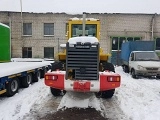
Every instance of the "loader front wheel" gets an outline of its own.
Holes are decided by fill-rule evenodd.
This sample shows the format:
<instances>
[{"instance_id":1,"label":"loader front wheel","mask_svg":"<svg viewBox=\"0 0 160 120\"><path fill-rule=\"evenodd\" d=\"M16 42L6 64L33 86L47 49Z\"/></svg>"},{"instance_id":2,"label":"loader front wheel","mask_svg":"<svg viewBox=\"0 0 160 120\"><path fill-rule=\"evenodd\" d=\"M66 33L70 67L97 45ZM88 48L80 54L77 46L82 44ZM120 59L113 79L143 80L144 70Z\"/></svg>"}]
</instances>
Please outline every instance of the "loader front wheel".
<instances>
[{"instance_id":1,"label":"loader front wheel","mask_svg":"<svg viewBox=\"0 0 160 120\"><path fill-rule=\"evenodd\" d=\"M61 94L61 90L50 87L51 92L53 96L60 96Z\"/></svg>"}]
</instances>

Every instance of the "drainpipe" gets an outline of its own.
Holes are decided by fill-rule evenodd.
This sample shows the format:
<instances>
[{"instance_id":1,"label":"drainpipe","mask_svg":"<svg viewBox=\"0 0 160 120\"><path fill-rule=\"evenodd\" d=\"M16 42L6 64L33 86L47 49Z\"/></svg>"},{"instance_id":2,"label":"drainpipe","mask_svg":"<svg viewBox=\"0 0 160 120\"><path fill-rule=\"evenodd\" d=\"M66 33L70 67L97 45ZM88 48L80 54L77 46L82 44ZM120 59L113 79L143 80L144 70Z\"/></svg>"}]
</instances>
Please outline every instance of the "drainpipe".
<instances>
[{"instance_id":1,"label":"drainpipe","mask_svg":"<svg viewBox=\"0 0 160 120\"><path fill-rule=\"evenodd\" d=\"M22 8L22 0L20 0L20 6L21 10L20 14L21 20L21 37L22 43L22 47L24 47L23 32L23 17L22 13L23 15Z\"/></svg>"},{"instance_id":2,"label":"drainpipe","mask_svg":"<svg viewBox=\"0 0 160 120\"><path fill-rule=\"evenodd\" d=\"M12 31L11 20L11 16L9 11L8 13L9 21L10 33L10 60L12 56L12 53L11 48L12 50L11 44L11 40L12 36L11 38L12 33L11 35Z\"/></svg>"},{"instance_id":3,"label":"drainpipe","mask_svg":"<svg viewBox=\"0 0 160 120\"><path fill-rule=\"evenodd\" d=\"M155 21L156 13L152 16L151 25L151 38L153 41L154 37L154 27Z\"/></svg>"}]
</instances>

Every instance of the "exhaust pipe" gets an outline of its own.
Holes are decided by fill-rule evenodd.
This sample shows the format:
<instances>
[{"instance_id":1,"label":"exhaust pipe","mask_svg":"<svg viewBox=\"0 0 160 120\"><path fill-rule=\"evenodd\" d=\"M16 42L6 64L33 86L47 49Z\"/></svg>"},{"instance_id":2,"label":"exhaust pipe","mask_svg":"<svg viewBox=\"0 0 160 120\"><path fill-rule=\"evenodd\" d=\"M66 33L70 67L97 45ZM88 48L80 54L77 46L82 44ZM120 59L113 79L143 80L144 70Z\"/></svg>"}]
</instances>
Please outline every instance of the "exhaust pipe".
<instances>
[{"instance_id":1,"label":"exhaust pipe","mask_svg":"<svg viewBox=\"0 0 160 120\"><path fill-rule=\"evenodd\" d=\"M87 13L83 12L83 18L82 31L82 36L85 36L85 32L86 20L86 14Z\"/></svg>"}]
</instances>

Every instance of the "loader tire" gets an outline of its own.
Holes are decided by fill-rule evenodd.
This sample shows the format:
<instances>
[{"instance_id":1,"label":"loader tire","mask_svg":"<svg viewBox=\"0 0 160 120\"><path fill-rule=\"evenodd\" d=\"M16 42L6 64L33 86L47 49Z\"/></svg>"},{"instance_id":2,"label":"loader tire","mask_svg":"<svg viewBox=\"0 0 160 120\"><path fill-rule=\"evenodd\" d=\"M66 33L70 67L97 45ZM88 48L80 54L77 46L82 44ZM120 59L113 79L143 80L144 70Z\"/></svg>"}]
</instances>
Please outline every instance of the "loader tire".
<instances>
[{"instance_id":1,"label":"loader tire","mask_svg":"<svg viewBox=\"0 0 160 120\"><path fill-rule=\"evenodd\" d=\"M112 63L104 62L103 64L103 68L104 72L106 70L113 72L115 72L115 69L113 64Z\"/></svg>"},{"instance_id":2,"label":"loader tire","mask_svg":"<svg viewBox=\"0 0 160 120\"><path fill-rule=\"evenodd\" d=\"M50 87L51 92L53 96L60 96L61 94L61 90Z\"/></svg>"},{"instance_id":3,"label":"loader tire","mask_svg":"<svg viewBox=\"0 0 160 120\"><path fill-rule=\"evenodd\" d=\"M6 96L10 97L14 95L18 92L19 86L19 79L15 77L16 78L12 78L12 80L7 84L6 85L7 93L6 91Z\"/></svg>"},{"instance_id":4,"label":"loader tire","mask_svg":"<svg viewBox=\"0 0 160 120\"><path fill-rule=\"evenodd\" d=\"M116 89L110 89L112 90L103 91L102 94L102 98L109 99L107 98L112 98L114 94L115 90Z\"/></svg>"},{"instance_id":5,"label":"loader tire","mask_svg":"<svg viewBox=\"0 0 160 120\"><path fill-rule=\"evenodd\" d=\"M52 63L52 66L51 71L54 71L58 69L61 70L63 69L62 65L63 66L62 62L59 61L57 62Z\"/></svg>"}]
</instances>

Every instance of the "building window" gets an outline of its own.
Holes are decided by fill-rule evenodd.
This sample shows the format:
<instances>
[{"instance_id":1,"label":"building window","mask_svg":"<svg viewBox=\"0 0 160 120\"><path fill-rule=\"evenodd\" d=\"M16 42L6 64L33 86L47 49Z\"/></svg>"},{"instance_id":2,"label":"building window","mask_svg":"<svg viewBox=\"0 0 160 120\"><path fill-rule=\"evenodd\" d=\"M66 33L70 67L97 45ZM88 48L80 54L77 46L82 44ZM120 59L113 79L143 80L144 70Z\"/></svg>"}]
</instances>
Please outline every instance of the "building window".
<instances>
[{"instance_id":1,"label":"building window","mask_svg":"<svg viewBox=\"0 0 160 120\"><path fill-rule=\"evenodd\" d=\"M22 50L22 58L32 58L32 47L23 47Z\"/></svg>"},{"instance_id":2,"label":"building window","mask_svg":"<svg viewBox=\"0 0 160 120\"><path fill-rule=\"evenodd\" d=\"M32 34L32 23L23 23L23 35L27 35L31 36Z\"/></svg>"},{"instance_id":3,"label":"building window","mask_svg":"<svg viewBox=\"0 0 160 120\"><path fill-rule=\"evenodd\" d=\"M134 41L133 37L127 37L127 41Z\"/></svg>"},{"instance_id":4,"label":"building window","mask_svg":"<svg viewBox=\"0 0 160 120\"><path fill-rule=\"evenodd\" d=\"M44 23L44 36L53 36L54 34L54 23Z\"/></svg>"},{"instance_id":5,"label":"building window","mask_svg":"<svg viewBox=\"0 0 160 120\"><path fill-rule=\"evenodd\" d=\"M160 50L160 38L156 38L156 50Z\"/></svg>"},{"instance_id":6,"label":"building window","mask_svg":"<svg viewBox=\"0 0 160 120\"><path fill-rule=\"evenodd\" d=\"M118 50L118 37L113 37L112 40L112 50Z\"/></svg>"},{"instance_id":7,"label":"building window","mask_svg":"<svg viewBox=\"0 0 160 120\"><path fill-rule=\"evenodd\" d=\"M121 50L122 43L123 43L127 41L134 41L141 40L141 37L111 37L112 43L112 50Z\"/></svg>"},{"instance_id":8,"label":"building window","mask_svg":"<svg viewBox=\"0 0 160 120\"><path fill-rule=\"evenodd\" d=\"M121 50L122 43L126 42L126 38L124 37L120 37L119 40L119 49Z\"/></svg>"},{"instance_id":9,"label":"building window","mask_svg":"<svg viewBox=\"0 0 160 120\"><path fill-rule=\"evenodd\" d=\"M54 47L44 47L44 58L52 58L53 60L54 56Z\"/></svg>"},{"instance_id":10,"label":"building window","mask_svg":"<svg viewBox=\"0 0 160 120\"><path fill-rule=\"evenodd\" d=\"M134 37L134 41L141 40L141 37Z\"/></svg>"}]
</instances>

